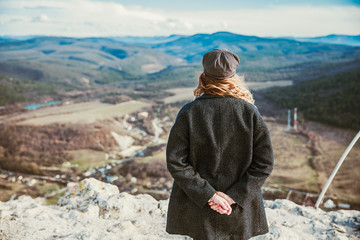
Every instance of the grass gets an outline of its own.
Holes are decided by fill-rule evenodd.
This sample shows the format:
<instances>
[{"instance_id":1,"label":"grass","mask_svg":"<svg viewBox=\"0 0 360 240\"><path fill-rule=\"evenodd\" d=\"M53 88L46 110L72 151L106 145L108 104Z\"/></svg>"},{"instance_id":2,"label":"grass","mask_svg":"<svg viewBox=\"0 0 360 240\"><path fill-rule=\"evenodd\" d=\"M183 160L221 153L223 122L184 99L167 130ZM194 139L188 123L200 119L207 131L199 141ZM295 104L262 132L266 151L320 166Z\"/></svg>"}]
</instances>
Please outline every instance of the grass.
<instances>
[{"instance_id":1,"label":"grass","mask_svg":"<svg viewBox=\"0 0 360 240\"><path fill-rule=\"evenodd\" d=\"M167 152L163 151L158 153L157 154L138 159L139 162L147 163L159 160L165 162L166 160L166 153Z\"/></svg>"},{"instance_id":2,"label":"grass","mask_svg":"<svg viewBox=\"0 0 360 240\"><path fill-rule=\"evenodd\" d=\"M37 188L40 192L41 193L45 195L53 192L58 191L62 188L61 186L55 183L50 183L45 182L37 185ZM58 199L64 195L64 193L58 193L53 196L45 199L47 205L55 205L58 201Z\"/></svg>"},{"instance_id":3,"label":"grass","mask_svg":"<svg viewBox=\"0 0 360 240\"><path fill-rule=\"evenodd\" d=\"M45 198L47 199L45 200L47 205L56 205L59 199L60 198L65 195L63 194L65 193L59 193L49 198Z\"/></svg>"},{"instance_id":4,"label":"grass","mask_svg":"<svg viewBox=\"0 0 360 240\"><path fill-rule=\"evenodd\" d=\"M358 202L356 203L360 204L359 192L360 192L360 185L359 181L360 177L360 142L357 142L344 161L334 178L328 191L332 194L336 194L338 198L347 201ZM348 134L341 136L340 133L333 136L329 135L329 126L323 130L316 130L320 132L321 146L323 153L323 157L324 165L327 176L329 176L351 140L350 139L355 136L355 132L348 132Z\"/></svg>"},{"instance_id":5,"label":"grass","mask_svg":"<svg viewBox=\"0 0 360 240\"><path fill-rule=\"evenodd\" d=\"M98 101L94 101L92 102L80 103L68 105L50 107L37 110L37 111L28 112L19 115L14 119L9 120L25 119L18 124L27 125L45 125L55 123L72 123L76 122L81 123L92 123L98 120L112 119L115 117L123 115L132 113L137 111L144 107L149 106L149 103L142 102L138 101L129 101L114 105L112 104L105 104Z\"/></svg>"},{"instance_id":6,"label":"grass","mask_svg":"<svg viewBox=\"0 0 360 240\"><path fill-rule=\"evenodd\" d=\"M303 190L308 191L315 191L314 186L316 186L317 181L316 172L310 167L308 159L310 152L305 146L307 140L304 136L288 134L283 131L286 127L286 124L271 123L267 123L268 127L269 127L273 144L274 154L275 158L274 169L268 180L267 180L270 185L275 184Z\"/></svg>"},{"instance_id":7,"label":"grass","mask_svg":"<svg viewBox=\"0 0 360 240\"><path fill-rule=\"evenodd\" d=\"M14 104L18 102L21 102L26 100L26 98L20 94L18 94L18 92L16 88L7 86L5 85L0 85L0 106L4 106L10 104Z\"/></svg>"},{"instance_id":8,"label":"grass","mask_svg":"<svg viewBox=\"0 0 360 240\"><path fill-rule=\"evenodd\" d=\"M7 183L14 189L10 190L6 189L1 189L0 200L4 202L9 200L12 194L17 193L15 192L21 191L28 188L28 187L25 183L11 182ZM49 194L62 188L61 186L55 183L47 182L40 182L35 185L35 186L37 190L32 190L32 193L39 193L43 195ZM47 205L53 205L57 203L58 199L64 195L64 193L59 193L51 197L45 199Z\"/></svg>"},{"instance_id":9,"label":"grass","mask_svg":"<svg viewBox=\"0 0 360 240\"><path fill-rule=\"evenodd\" d=\"M168 89L167 91L174 94L173 96L170 96L163 99L163 100L166 104L171 103L187 100L190 101L194 99L194 97L193 92L194 88L171 88L173 89Z\"/></svg>"},{"instance_id":10,"label":"grass","mask_svg":"<svg viewBox=\"0 0 360 240\"><path fill-rule=\"evenodd\" d=\"M38 184L37 187L41 193L46 194L56 191L60 190L61 187L58 184L54 183L41 183L43 184Z\"/></svg>"},{"instance_id":11,"label":"grass","mask_svg":"<svg viewBox=\"0 0 360 240\"><path fill-rule=\"evenodd\" d=\"M67 151L73 158L73 159L70 164L77 164L78 166L77 171L80 172L84 171L87 169L91 169L103 166L104 165L110 161L105 160L105 154L106 153L87 149L82 149L80 150L75 150Z\"/></svg>"},{"instance_id":12,"label":"grass","mask_svg":"<svg viewBox=\"0 0 360 240\"><path fill-rule=\"evenodd\" d=\"M58 93L56 92L60 89L67 90L71 90L74 88L67 87L52 83L40 82L29 80L23 80L10 78L0 75L0 106L4 106L9 104L13 104L28 101L39 101L40 96L52 96L52 98L58 98Z\"/></svg>"},{"instance_id":13,"label":"grass","mask_svg":"<svg viewBox=\"0 0 360 240\"><path fill-rule=\"evenodd\" d=\"M183 101L191 101L195 98L193 94L193 89L194 91L195 87L181 87L177 88L172 88L165 90L175 95L171 96L170 96L163 99L163 100L166 104L178 102ZM250 89L251 90L258 90L272 87L283 86L288 86L292 85L292 81L288 80L281 80L279 81L255 82L246 82L246 84Z\"/></svg>"},{"instance_id":14,"label":"grass","mask_svg":"<svg viewBox=\"0 0 360 240\"><path fill-rule=\"evenodd\" d=\"M4 202L9 200L12 194L13 194L18 191L27 187L28 186L22 183L14 182L10 182L9 185L13 188L12 190L8 189L1 189L0 200Z\"/></svg>"},{"instance_id":15,"label":"grass","mask_svg":"<svg viewBox=\"0 0 360 240\"><path fill-rule=\"evenodd\" d=\"M275 165L272 173L266 182L270 186L282 187L315 193L320 193L325 182L320 182L318 174L309 164L310 151L306 147L307 139L300 135L287 134L283 132L287 125L269 122L267 124L270 130L273 146L275 158ZM325 170L325 175L329 177L339 159L356 133L355 131L337 128L322 124L313 122L308 122L307 126L309 130L315 133L322 153L321 157L317 159L323 163ZM360 177L360 162L357 160L360 159L360 142L358 142L351 151L343 163L333 180L326 194L331 195L336 194L339 202L344 202L356 204L360 205L360 185L358 180Z\"/></svg>"}]
</instances>

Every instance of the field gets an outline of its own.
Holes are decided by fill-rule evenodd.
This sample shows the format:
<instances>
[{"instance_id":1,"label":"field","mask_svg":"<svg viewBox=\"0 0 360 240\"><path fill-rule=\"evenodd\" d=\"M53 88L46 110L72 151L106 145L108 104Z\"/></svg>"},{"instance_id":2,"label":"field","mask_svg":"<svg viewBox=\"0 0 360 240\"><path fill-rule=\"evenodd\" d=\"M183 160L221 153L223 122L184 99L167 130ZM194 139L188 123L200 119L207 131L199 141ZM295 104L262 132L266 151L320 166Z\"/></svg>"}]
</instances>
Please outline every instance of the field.
<instances>
[{"instance_id":1,"label":"field","mask_svg":"<svg viewBox=\"0 0 360 240\"><path fill-rule=\"evenodd\" d=\"M307 140L304 136L285 133L286 125L270 122L267 123L271 133L271 137L273 145L275 160L274 169L268 181L274 187L280 186L295 189L300 189L313 192L318 192L317 184L316 171L310 167L308 159L311 151L305 147Z\"/></svg>"},{"instance_id":2,"label":"field","mask_svg":"<svg viewBox=\"0 0 360 240\"><path fill-rule=\"evenodd\" d=\"M258 90L265 89L273 87L278 87L291 86L293 83L293 81L289 80L279 80L277 81L256 82L248 82L246 83L250 90Z\"/></svg>"},{"instance_id":3,"label":"field","mask_svg":"<svg viewBox=\"0 0 360 240\"><path fill-rule=\"evenodd\" d=\"M166 104L182 101L188 100L189 101L193 100L194 98L193 92L194 88L172 88L174 89L169 89L166 91L175 95L168 97L167 97L163 99L164 103L168 103Z\"/></svg>"},{"instance_id":4,"label":"field","mask_svg":"<svg viewBox=\"0 0 360 240\"><path fill-rule=\"evenodd\" d=\"M315 157L308 146L309 139L302 135L285 133L286 125L271 122L267 122L271 133L275 157L275 166L273 172L266 183L269 186L276 188L278 187L285 190L290 189L312 193L320 193L324 185L347 146L356 134L355 131L341 129L314 122L309 122L306 128L316 135L316 147L321 150ZM351 151L339 170L326 194L327 195L334 195L339 202L345 202L350 203L354 206L360 207L360 184L358 180L360 176L360 164L358 160L360 157L360 143L358 142Z\"/></svg>"},{"instance_id":5,"label":"field","mask_svg":"<svg viewBox=\"0 0 360 240\"><path fill-rule=\"evenodd\" d=\"M102 103L98 101L91 101L93 102L78 103L60 106L57 106L40 109L36 111L29 111L22 114L7 118L3 116L0 121L15 121L21 125L46 125L56 123L83 123L81 124L93 123L97 120L111 119L115 117L138 111L142 108L149 106L149 103L137 101L130 101L114 105L115 104L108 104Z\"/></svg>"},{"instance_id":6,"label":"field","mask_svg":"<svg viewBox=\"0 0 360 240\"><path fill-rule=\"evenodd\" d=\"M166 104L159 108L158 104L135 101L130 101L117 104L106 104L96 101L42 108L35 111L29 111L20 114L3 117L2 121L16 122L19 127L34 128L29 134L39 133L44 135L35 135L27 140L22 139L22 146L29 146L36 139L43 141L43 137L55 133L61 133L61 136L51 136L47 142L49 149L60 147L69 158L70 165L65 173L69 177L78 176L88 169L97 169L109 164L106 154L119 153L119 147L111 134L112 130L121 135L127 135L133 137L135 141L132 146L143 146L145 155L140 155L133 158L130 175L123 169L116 167L112 170L112 174L116 176L123 174L119 183L119 188L125 191L131 191L150 192L160 200L168 196L165 190L158 191L157 189L169 189L171 178L165 177L160 185L157 178L141 179L134 183L131 176L139 177L148 174L159 174L164 177L166 170L166 159L164 146L154 134L147 133L154 118L163 132L161 139L166 141L167 134L180 107L184 100L191 101L192 93L192 88L177 88L168 90L176 95L164 99ZM271 134L275 158L275 168L264 186L276 189L282 189L285 193L289 189L313 193L320 193L321 189L347 145L355 134L354 131L337 128L314 122L307 122L306 128L316 134L316 144L321 153L315 159L312 152L308 146L309 138L303 134L285 133L286 125L277 119L265 118ZM360 187L358 181L360 174L360 168L358 160L360 156L360 144L358 143L350 153L337 175L327 193L335 195L340 202L345 202L360 207ZM62 187L50 182L32 189L21 182L5 183L13 188L1 190L7 200L13 192L38 196L56 191ZM57 167L64 172L64 162L59 160ZM47 198L48 203L54 202L59 195ZM106 180L103 176L94 174L101 179ZM67 132L72 135L60 137ZM161 109L154 114L154 109ZM41 166L41 160L36 163ZM148 188L149 184L155 188ZM112 159L118 155L113 155ZM30 157L27 161L32 161Z\"/></svg>"},{"instance_id":7,"label":"field","mask_svg":"<svg viewBox=\"0 0 360 240\"><path fill-rule=\"evenodd\" d=\"M191 88L172 88L165 91L175 94L172 96L170 96L163 99L164 103L168 104L183 101L190 101L194 99L193 91L195 87ZM273 87L280 87L293 85L291 80L281 80L279 81L255 82L246 82L247 87L251 90L259 90L268 88Z\"/></svg>"},{"instance_id":8,"label":"field","mask_svg":"<svg viewBox=\"0 0 360 240\"><path fill-rule=\"evenodd\" d=\"M77 166L77 171L81 172L84 171L89 168L93 169L94 168L100 167L106 164L107 162L105 158L105 154L104 152L96 151L88 149L82 149L78 150L71 150L67 152L74 158L69 162L73 165Z\"/></svg>"},{"instance_id":9,"label":"field","mask_svg":"<svg viewBox=\"0 0 360 240\"><path fill-rule=\"evenodd\" d=\"M325 168L319 169L314 167L311 161L312 156L312 152L307 146L309 139L305 136L301 134L289 133L284 132L287 126L285 124L271 121L267 121L271 136L274 151L275 163L273 172L267 180L265 186L275 189L281 189L286 192L290 189L311 193L320 193L325 183L345 149L355 134L355 132L327 126L323 124L312 122L308 123L308 129L314 133L317 138L316 142L321 151L321 155L315 159ZM358 180L360 177L360 164L357 159L360 159L360 143L357 143L349 154L333 181L326 195L336 195L339 202L348 202L360 208L360 185ZM153 155L137 159L141 162L151 163L155 161L159 161L165 164L166 158L164 150Z\"/></svg>"},{"instance_id":10,"label":"field","mask_svg":"<svg viewBox=\"0 0 360 240\"><path fill-rule=\"evenodd\" d=\"M339 128L335 128L331 126L314 122L308 122L308 128L317 134L319 147L321 151L320 159L322 162L326 176L330 176L330 175L338 161L353 138L356 134L356 131L350 130L346 130ZM348 155L335 177L331 186L328 191L330 194L336 194L339 199L343 199L360 204L360 161L359 163L360 155L360 142L358 141Z\"/></svg>"}]
</instances>

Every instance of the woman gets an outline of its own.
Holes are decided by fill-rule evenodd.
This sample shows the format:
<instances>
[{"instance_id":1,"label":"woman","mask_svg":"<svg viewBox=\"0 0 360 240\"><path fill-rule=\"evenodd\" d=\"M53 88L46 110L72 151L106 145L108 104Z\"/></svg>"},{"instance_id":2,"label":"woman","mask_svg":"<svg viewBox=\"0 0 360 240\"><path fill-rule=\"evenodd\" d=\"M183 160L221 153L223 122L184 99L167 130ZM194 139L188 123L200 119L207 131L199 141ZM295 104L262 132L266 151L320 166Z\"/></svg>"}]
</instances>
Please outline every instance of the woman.
<instances>
[{"instance_id":1,"label":"woman","mask_svg":"<svg viewBox=\"0 0 360 240\"><path fill-rule=\"evenodd\" d=\"M251 93L244 87L243 81L235 74L239 61L238 56L226 50L215 49L203 55L203 62L204 71L199 78L199 83L194 92L196 99L182 107L170 132L166 151L167 167L174 179L168 207L166 231L171 234L178 234L187 235L195 239L235 239L244 240L269 232L262 196L261 187L272 171L274 162L272 146L268 129L260 114L255 106Z\"/></svg>"}]
</instances>

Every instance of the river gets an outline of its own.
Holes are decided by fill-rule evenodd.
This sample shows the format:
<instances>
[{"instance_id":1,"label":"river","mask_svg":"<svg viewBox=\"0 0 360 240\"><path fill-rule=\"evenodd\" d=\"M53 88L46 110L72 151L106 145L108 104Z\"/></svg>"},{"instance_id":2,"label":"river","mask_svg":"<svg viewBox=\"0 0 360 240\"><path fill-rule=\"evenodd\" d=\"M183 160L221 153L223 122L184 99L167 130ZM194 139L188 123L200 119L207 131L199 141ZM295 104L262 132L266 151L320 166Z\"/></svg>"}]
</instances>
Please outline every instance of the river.
<instances>
[{"instance_id":1,"label":"river","mask_svg":"<svg viewBox=\"0 0 360 240\"><path fill-rule=\"evenodd\" d=\"M52 100L54 101L50 101L43 103L30 104L25 106L24 105L24 109L29 110L36 110L40 107L45 106L49 106L60 103L63 101L61 100Z\"/></svg>"}]
</instances>

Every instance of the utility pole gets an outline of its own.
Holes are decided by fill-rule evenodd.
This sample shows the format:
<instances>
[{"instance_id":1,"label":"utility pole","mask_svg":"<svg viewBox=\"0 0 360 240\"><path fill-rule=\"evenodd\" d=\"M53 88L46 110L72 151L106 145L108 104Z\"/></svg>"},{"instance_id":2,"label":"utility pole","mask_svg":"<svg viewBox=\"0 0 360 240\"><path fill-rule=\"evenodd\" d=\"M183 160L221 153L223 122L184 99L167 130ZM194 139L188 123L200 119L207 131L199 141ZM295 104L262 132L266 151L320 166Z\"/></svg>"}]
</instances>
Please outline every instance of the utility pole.
<instances>
[{"instance_id":1,"label":"utility pole","mask_svg":"<svg viewBox=\"0 0 360 240\"><path fill-rule=\"evenodd\" d=\"M293 126L294 130L297 130L298 126L297 117L297 108L294 108L294 128Z\"/></svg>"},{"instance_id":2,"label":"utility pole","mask_svg":"<svg viewBox=\"0 0 360 240\"><path fill-rule=\"evenodd\" d=\"M291 126L291 111L292 110L288 109L288 113L287 124L287 129L283 131L286 132L288 132L286 133L290 132Z\"/></svg>"}]
</instances>

